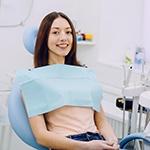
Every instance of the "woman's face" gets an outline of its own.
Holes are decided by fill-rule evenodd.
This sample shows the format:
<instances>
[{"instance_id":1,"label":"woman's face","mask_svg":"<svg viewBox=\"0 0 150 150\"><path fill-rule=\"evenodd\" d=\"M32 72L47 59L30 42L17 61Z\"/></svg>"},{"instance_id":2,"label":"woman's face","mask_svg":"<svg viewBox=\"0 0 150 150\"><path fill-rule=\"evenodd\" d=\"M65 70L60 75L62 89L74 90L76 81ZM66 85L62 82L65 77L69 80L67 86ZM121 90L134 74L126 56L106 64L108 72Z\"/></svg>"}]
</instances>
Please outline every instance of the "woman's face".
<instances>
[{"instance_id":1,"label":"woman's face","mask_svg":"<svg viewBox=\"0 0 150 150\"><path fill-rule=\"evenodd\" d=\"M72 30L67 20L61 17L57 17L52 24L49 35L48 40L49 56L49 64L58 63L64 63L65 59L65 57L70 51L72 47L73 38L72 34Z\"/></svg>"}]
</instances>

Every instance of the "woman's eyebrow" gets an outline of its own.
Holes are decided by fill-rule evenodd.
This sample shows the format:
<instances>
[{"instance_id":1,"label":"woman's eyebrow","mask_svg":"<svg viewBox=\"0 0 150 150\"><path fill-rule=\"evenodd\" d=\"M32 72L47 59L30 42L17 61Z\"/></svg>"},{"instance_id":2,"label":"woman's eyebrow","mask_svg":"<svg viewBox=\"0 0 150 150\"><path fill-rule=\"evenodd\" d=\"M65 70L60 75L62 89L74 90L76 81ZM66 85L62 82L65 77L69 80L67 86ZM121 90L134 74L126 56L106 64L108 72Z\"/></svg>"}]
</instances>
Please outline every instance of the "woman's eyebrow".
<instances>
[{"instance_id":1,"label":"woman's eyebrow","mask_svg":"<svg viewBox=\"0 0 150 150\"><path fill-rule=\"evenodd\" d=\"M53 27L50 29L60 29L60 27L59 27L55 26L57 27ZM69 26L67 27L65 28L67 29L71 29L71 27Z\"/></svg>"},{"instance_id":2,"label":"woman's eyebrow","mask_svg":"<svg viewBox=\"0 0 150 150\"><path fill-rule=\"evenodd\" d=\"M61 29L58 27L53 27L50 29Z\"/></svg>"},{"instance_id":3,"label":"woman's eyebrow","mask_svg":"<svg viewBox=\"0 0 150 150\"><path fill-rule=\"evenodd\" d=\"M71 29L71 27L67 27L66 29Z\"/></svg>"}]
</instances>

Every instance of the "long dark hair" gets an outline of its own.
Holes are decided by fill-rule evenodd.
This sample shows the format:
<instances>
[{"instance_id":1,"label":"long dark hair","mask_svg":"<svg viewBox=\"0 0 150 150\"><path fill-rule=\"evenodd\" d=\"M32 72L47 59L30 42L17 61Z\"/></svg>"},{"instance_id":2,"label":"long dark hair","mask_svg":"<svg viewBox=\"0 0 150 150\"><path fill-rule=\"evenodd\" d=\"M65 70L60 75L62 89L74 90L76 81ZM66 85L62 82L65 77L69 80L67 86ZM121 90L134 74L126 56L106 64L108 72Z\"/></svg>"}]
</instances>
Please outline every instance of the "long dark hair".
<instances>
[{"instance_id":1,"label":"long dark hair","mask_svg":"<svg viewBox=\"0 0 150 150\"><path fill-rule=\"evenodd\" d=\"M47 45L49 33L53 22L56 18L61 17L66 19L70 25L72 30L72 34L73 38L72 47L68 55L66 56L65 57L65 64L80 66L81 66L79 62L78 63L76 56L77 48L76 33L73 24L69 18L69 17L64 14L60 12L52 12L45 16L40 25L38 32L35 46L34 55L34 66L35 68L44 66L48 65L49 54L48 51L48 45Z\"/></svg>"}]
</instances>

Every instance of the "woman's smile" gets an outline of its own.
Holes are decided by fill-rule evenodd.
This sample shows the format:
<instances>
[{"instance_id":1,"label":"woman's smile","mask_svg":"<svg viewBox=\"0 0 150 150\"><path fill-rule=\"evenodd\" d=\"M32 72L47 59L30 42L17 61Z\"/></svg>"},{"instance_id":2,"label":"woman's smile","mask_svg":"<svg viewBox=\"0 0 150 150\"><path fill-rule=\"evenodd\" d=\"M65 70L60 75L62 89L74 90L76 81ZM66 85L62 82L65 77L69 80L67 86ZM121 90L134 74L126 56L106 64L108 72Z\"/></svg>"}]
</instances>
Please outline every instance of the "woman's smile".
<instances>
[{"instance_id":1,"label":"woman's smile","mask_svg":"<svg viewBox=\"0 0 150 150\"><path fill-rule=\"evenodd\" d=\"M65 48L69 46L69 44L65 43L60 43L55 45L61 48Z\"/></svg>"}]
</instances>

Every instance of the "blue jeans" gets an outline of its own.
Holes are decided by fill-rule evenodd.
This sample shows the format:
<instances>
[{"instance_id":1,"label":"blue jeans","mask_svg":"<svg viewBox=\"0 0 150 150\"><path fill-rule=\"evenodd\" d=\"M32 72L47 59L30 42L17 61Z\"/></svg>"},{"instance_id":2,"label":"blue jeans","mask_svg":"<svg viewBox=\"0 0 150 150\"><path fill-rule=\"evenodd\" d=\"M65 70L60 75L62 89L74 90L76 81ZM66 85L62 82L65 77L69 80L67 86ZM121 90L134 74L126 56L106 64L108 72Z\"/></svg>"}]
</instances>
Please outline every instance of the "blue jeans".
<instances>
[{"instance_id":1,"label":"blue jeans","mask_svg":"<svg viewBox=\"0 0 150 150\"><path fill-rule=\"evenodd\" d=\"M105 140L104 137L99 133L88 132L84 133L72 135L67 136L67 138L69 138L74 140L85 141L98 140Z\"/></svg>"}]
</instances>

